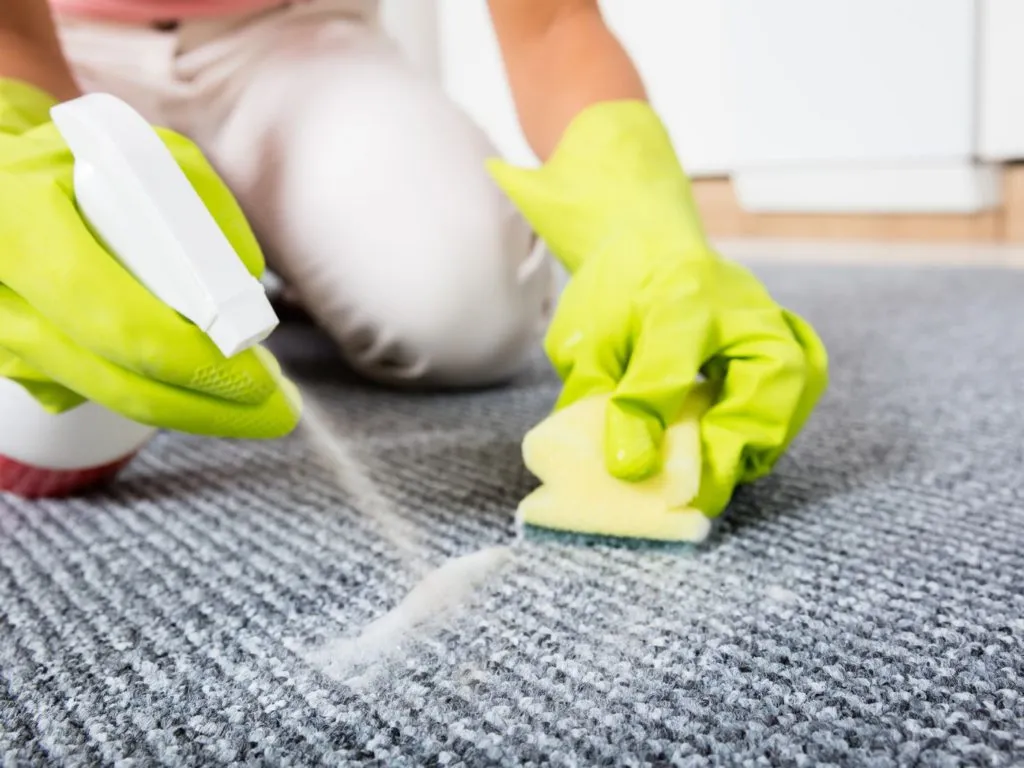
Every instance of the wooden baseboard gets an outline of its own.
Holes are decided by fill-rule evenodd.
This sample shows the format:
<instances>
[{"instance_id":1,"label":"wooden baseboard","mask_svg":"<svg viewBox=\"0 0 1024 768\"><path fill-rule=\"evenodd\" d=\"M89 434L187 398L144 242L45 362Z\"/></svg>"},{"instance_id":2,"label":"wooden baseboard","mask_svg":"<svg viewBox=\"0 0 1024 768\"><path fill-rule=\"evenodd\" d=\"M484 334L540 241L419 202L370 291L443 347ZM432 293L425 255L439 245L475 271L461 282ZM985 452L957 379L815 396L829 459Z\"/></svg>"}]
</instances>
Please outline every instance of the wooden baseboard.
<instances>
[{"instance_id":1,"label":"wooden baseboard","mask_svg":"<svg viewBox=\"0 0 1024 768\"><path fill-rule=\"evenodd\" d=\"M1024 243L1024 165L1013 165L1007 167L1004 177L1004 192L1003 223L1000 240L1011 243Z\"/></svg>"},{"instance_id":2,"label":"wooden baseboard","mask_svg":"<svg viewBox=\"0 0 1024 768\"><path fill-rule=\"evenodd\" d=\"M974 214L903 215L764 214L744 212L739 205L729 179L698 179L693 182L694 194L709 236L721 238L780 238L907 241L914 242L972 242L1017 243L1024 242L1024 164L1007 166L1004 173L1004 200L1001 208Z\"/></svg>"}]
</instances>

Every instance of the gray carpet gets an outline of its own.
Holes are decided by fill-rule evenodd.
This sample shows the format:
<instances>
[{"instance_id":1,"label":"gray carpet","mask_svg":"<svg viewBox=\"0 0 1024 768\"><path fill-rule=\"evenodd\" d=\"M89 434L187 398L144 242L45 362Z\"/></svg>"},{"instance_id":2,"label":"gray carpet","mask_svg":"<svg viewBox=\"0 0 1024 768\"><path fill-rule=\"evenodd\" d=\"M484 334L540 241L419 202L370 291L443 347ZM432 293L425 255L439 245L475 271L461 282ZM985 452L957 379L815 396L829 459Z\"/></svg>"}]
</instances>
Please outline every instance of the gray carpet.
<instances>
[{"instance_id":1,"label":"gray carpet","mask_svg":"<svg viewBox=\"0 0 1024 768\"><path fill-rule=\"evenodd\" d=\"M485 585L466 609L381 664L362 687L336 681L308 662L304 651L337 636L352 635L402 599L415 577L298 436L277 443L247 444L162 436L114 490L59 504L0 499L0 751L6 764L246 765L1007 765L1024 763L1024 408L1024 272L794 267L758 269L777 296L816 323L832 352L834 385L810 425L773 476L741 492L714 540L696 550L530 536L501 577ZM541 364L512 388L457 395L386 393L349 380L310 330L289 325L275 344L354 442L389 499L417 531L432 563L511 539L514 503L535 485L518 458L518 441L552 404L558 388Z\"/></svg>"}]
</instances>

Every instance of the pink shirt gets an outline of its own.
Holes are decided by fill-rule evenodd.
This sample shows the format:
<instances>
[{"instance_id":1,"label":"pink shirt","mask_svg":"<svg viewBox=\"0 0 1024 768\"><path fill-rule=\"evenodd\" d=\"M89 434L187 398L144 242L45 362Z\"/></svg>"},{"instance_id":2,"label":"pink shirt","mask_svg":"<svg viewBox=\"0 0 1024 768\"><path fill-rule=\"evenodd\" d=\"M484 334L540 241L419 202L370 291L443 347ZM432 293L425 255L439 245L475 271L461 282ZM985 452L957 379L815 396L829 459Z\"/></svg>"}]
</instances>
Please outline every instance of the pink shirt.
<instances>
[{"instance_id":1,"label":"pink shirt","mask_svg":"<svg viewBox=\"0 0 1024 768\"><path fill-rule=\"evenodd\" d=\"M81 16L127 23L147 23L155 21L218 16L252 12L282 4L280 0L49 0L56 14Z\"/></svg>"}]
</instances>

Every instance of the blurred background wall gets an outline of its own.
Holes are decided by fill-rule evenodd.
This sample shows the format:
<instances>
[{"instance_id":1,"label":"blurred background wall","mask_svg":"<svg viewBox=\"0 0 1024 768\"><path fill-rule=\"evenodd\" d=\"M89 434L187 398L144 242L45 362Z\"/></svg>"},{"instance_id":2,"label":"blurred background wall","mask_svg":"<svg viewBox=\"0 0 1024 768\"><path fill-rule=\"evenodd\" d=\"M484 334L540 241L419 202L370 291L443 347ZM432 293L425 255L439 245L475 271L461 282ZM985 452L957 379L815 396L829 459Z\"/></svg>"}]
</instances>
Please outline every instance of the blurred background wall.
<instances>
[{"instance_id":1,"label":"blurred background wall","mask_svg":"<svg viewBox=\"0 0 1024 768\"><path fill-rule=\"evenodd\" d=\"M1024 242L1024 143L1024 0L602 0L605 16L637 63L691 176L709 230L713 235ZM384 0L384 21L416 62L433 73L513 161L536 163L519 129L484 0Z\"/></svg>"}]
</instances>

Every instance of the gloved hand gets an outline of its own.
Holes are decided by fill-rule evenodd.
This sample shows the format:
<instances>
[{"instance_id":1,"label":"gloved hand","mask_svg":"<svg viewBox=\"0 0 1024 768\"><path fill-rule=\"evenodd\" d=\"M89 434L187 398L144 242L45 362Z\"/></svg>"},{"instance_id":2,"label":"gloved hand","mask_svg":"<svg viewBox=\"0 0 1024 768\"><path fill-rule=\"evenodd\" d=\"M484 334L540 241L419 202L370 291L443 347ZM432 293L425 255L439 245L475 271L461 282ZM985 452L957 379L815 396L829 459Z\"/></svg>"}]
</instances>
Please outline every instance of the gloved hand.
<instances>
[{"instance_id":1,"label":"gloved hand","mask_svg":"<svg viewBox=\"0 0 1024 768\"><path fill-rule=\"evenodd\" d=\"M827 352L813 329L797 315L779 306L750 271L717 255L705 238L689 185L664 126L650 106L637 100L591 105L572 122L549 161L539 169L520 169L494 159L489 171L571 275L545 340L546 353L565 384L555 410L595 393L613 393L606 414L604 460L611 475L637 481L660 471L662 437L700 375L712 380L717 397L702 420L703 467L700 490L693 506L711 517L722 513L737 485L767 475L804 424L827 386Z\"/></svg>"},{"instance_id":2,"label":"gloved hand","mask_svg":"<svg viewBox=\"0 0 1024 768\"><path fill-rule=\"evenodd\" d=\"M22 384L49 412L60 413L89 399L147 425L206 435L247 438L273 438L292 431L301 413L296 388L282 376L276 361L264 348L254 348L227 360L201 330L152 295L97 242L76 210L73 185L73 158L48 114L54 99L21 82L0 79L0 375ZM158 131L252 275L259 277L264 267L261 251L236 201L194 145L176 133Z\"/></svg>"}]
</instances>

